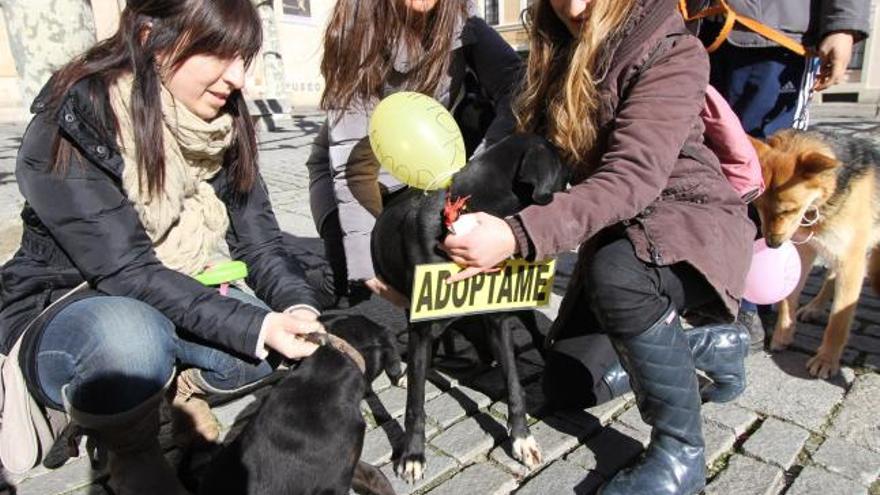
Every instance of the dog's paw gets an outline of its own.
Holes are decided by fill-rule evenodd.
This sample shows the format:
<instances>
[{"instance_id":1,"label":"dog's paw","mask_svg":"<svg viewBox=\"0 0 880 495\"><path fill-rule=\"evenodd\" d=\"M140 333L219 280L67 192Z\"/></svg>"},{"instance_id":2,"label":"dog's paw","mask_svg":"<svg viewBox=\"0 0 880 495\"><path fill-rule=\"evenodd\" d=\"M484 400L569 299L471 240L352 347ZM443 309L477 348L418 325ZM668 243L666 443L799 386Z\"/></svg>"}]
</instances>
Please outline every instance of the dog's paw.
<instances>
[{"instance_id":1,"label":"dog's paw","mask_svg":"<svg viewBox=\"0 0 880 495\"><path fill-rule=\"evenodd\" d=\"M401 456L401 457L395 467L395 472L399 478L410 484L414 484L415 483L423 478L426 465L425 456L420 454L421 455L413 455Z\"/></svg>"},{"instance_id":2,"label":"dog's paw","mask_svg":"<svg viewBox=\"0 0 880 495\"><path fill-rule=\"evenodd\" d=\"M393 381L394 385L400 388L407 388L408 382L407 375L403 372L397 379Z\"/></svg>"},{"instance_id":3,"label":"dog's paw","mask_svg":"<svg viewBox=\"0 0 880 495\"><path fill-rule=\"evenodd\" d=\"M792 320L790 323L786 324L780 321L775 327L770 344L770 351L777 352L787 349L794 339L795 329L795 324Z\"/></svg>"},{"instance_id":4,"label":"dog's paw","mask_svg":"<svg viewBox=\"0 0 880 495\"><path fill-rule=\"evenodd\" d=\"M775 333L769 346L771 352L778 352L786 350L789 347L793 340L793 338L777 338Z\"/></svg>"},{"instance_id":5,"label":"dog's paw","mask_svg":"<svg viewBox=\"0 0 880 495\"><path fill-rule=\"evenodd\" d=\"M528 437L522 438L515 438L512 447L514 458L530 469L534 469L542 464L543 460L541 450L533 436L529 435Z\"/></svg>"},{"instance_id":6,"label":"dog's paw","mask_svg":"<svg viewBox=\"0 0 880 495\"><path fill-rule=\"evenodd\" d=\"M816 354L808 360L806 366L808 371L811 376L824 380L837 375L840 370L840 357L835 353L825 350L820 347Z\"/></svg>"},{"instance_id":7,"label":"dog's paw","mask_svg":"<svg viewBox=\"0 0 880 495\"><path fill-rule=\"evenodd\" d=\"M807 304L799 309L796 314L797 321L809 323L823 323L826 319L826 312L821 308L811 304Z\"/></svg>"}]
</instances>

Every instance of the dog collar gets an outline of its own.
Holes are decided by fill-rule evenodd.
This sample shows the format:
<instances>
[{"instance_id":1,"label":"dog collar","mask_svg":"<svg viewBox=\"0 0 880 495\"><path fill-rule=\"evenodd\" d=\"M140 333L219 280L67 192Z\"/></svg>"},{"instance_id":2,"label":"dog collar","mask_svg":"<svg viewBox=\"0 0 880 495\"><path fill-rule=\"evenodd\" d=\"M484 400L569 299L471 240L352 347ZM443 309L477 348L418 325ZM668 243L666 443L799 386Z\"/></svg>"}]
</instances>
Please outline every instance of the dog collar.
<instances>
[{"instance_id":1,"label":"dog collar","mask_svg":"<svg viewBox=\"0 0 880 495\"><path fill-rule=\"evenodd\" d=\"M366 371L364 359L360 352L343 339L332 334L321 332L315 332L306 334L305 339L308 341L320 346L328 345L349 358L358 368L362 374Z\"/></svg>"}]
</instances>

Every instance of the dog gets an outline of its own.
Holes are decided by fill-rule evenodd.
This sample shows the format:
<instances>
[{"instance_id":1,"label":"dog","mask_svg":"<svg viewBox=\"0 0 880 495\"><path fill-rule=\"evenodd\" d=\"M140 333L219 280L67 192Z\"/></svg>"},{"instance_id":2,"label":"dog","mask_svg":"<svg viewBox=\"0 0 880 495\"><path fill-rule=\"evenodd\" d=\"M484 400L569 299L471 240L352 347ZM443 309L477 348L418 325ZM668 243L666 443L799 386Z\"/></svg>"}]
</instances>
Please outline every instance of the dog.
<instances>
[{"instance_id":1,"label":"dog","mask_svg":"<svg viewBox=\"0 0 880 495\"><path fill-rule=\"evenodd\" d=\"M866 139L834 134L784 130L775 134L765 141L752 140L759 157L767 190L755 202L761 221L763 235L769 247L777 247L789 239L796 243L802 266L801 278L795 291L779 304L779 314L770 346L773 351L784 350L794 339L796 320L814 321L824 316L824 305L833 298L830 314L820 347L806 365L811 376L824 379L839 373L841 356L847 341L864 278L867 274L875 291L880 292L880 155L880 147ZM817 254L829 264L828 275L818 295L802 308L796 310L800 295Z\"/></svg>"},{"instance_id":2,"label":"dog","mask_svg":"<svg viewBox=\"0 0 880 495\"><path fill-rule=\"evenodd\" d=\"M411 188L390 201L378 218L372 234L371 250L376 273L384 281L403 294L411 294L415 266L419 264L449 261L438 246L448 231L450 207L469 196L469 210L486 212L501 217L513 214L532 204L548 204L554 193L563 189L568 181L568 170L558 158L552 146L544 139L534 135L519 134L507 137L473 159L454 176L449 191L423 191ZM395 468L398 476L411 483L421 478L425 468L425 413L424 408L426 375L432 360L433 343L457 318L425 322L411 323L409 327L405 432L403 443ZM489 332L489 347L505 373L509 398L508 430L513 441L513 456L531 469L542 462L540 449L531 434L526 419L525 396L518 377L511 334L515 324L523 324L531 334L533 341L540 343L543 339L538 330L533 311L513 312L470 317L482 319Z\"/></svg>"},{"instance_id":3,"label":"dog","mask_svg":"<svg viewBox=\"0 0 880 495\"><path fill-rule=\"evenodd\" d=\"M359 460L365 434L365 423L360 408L360 402L373 379L384 370L394 383L404 375L400 358L389 331L362 316L320 318L331 334L310 334L310 340L320 345L316 352L291 369L275 386L241 434L213 458L198 492L205 495L308 494L320 493L346 495L353 489L360 494L394 495L393 487L379 469Z\"/></svg>"}]
</instances>

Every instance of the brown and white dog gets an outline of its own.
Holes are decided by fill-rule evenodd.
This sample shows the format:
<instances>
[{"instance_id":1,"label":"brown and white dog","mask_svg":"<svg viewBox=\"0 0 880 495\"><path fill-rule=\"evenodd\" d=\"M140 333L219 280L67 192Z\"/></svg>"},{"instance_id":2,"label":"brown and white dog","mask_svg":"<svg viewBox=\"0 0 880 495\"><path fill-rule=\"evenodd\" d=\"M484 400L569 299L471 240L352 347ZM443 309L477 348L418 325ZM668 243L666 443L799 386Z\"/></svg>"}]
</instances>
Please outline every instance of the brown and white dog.
<instances>
[{"instance_id":1,"label":"brown and white dog","mask_svg":"<svg viewBox=\"0 0 880 495\"><path fill-rule=\"evenodd\" d=\"M761 219L763 235L770 247L776 247L789 240L795 242L802 261L801 278L795 291L779 304L778 318L771 342L771 350L784 350L794 339L796 320L814 321L824 316L824 305L834 297L821 345L807 364L810 375L824 379L838 373L842 353L847 342L864 278L867 273L876 292L880 293L880 154L879 146L866 139L833 134L783 130L764 141L752 140L759 156L767 189L755 202ZM828 264L828 274L819 294L798 311L797 306L803 288L817 254Z\"/></svg>"}]
</instances>

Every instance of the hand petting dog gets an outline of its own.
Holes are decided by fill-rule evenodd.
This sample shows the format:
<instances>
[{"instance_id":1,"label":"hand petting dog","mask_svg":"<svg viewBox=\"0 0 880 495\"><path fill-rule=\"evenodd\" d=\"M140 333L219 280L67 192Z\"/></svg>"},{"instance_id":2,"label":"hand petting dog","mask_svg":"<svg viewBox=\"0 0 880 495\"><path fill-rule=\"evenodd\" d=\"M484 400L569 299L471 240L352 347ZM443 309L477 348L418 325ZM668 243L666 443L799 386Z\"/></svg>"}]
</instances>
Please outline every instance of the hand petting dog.
<instances>
[{"instance_id":1,"label":"hand petting dog","mask_svg":"<svg viewBox=\"0 0 880 495\"><path fill-rule=\"evenodd\" d=\"M440 248L449 255L452 261L466 269L446 279L447 283L453 283L481 273L496 271L499 264L513 255L516 250L516 243L514 235L507 223L502 219L486 213L479 212L462 216L462 218L469 217L473 218L476 224L474 228L467 232L447 235Z\"/></svg>"},{"instance_id":2,"label":"hand petting dog","mask_svg":"<svg viewBox=\"0 0 880 495\"><path fill-rule=\"evenodd\" d=\"M265 329L265 345L289 359L300 359L310 356L317 350L318 346L303 339L302 336L314 332L325 332L323 325L317 321L317 315L309 311L297 311L289 313L269 313L264 321Z\"/></svg>"}]
</instances>

